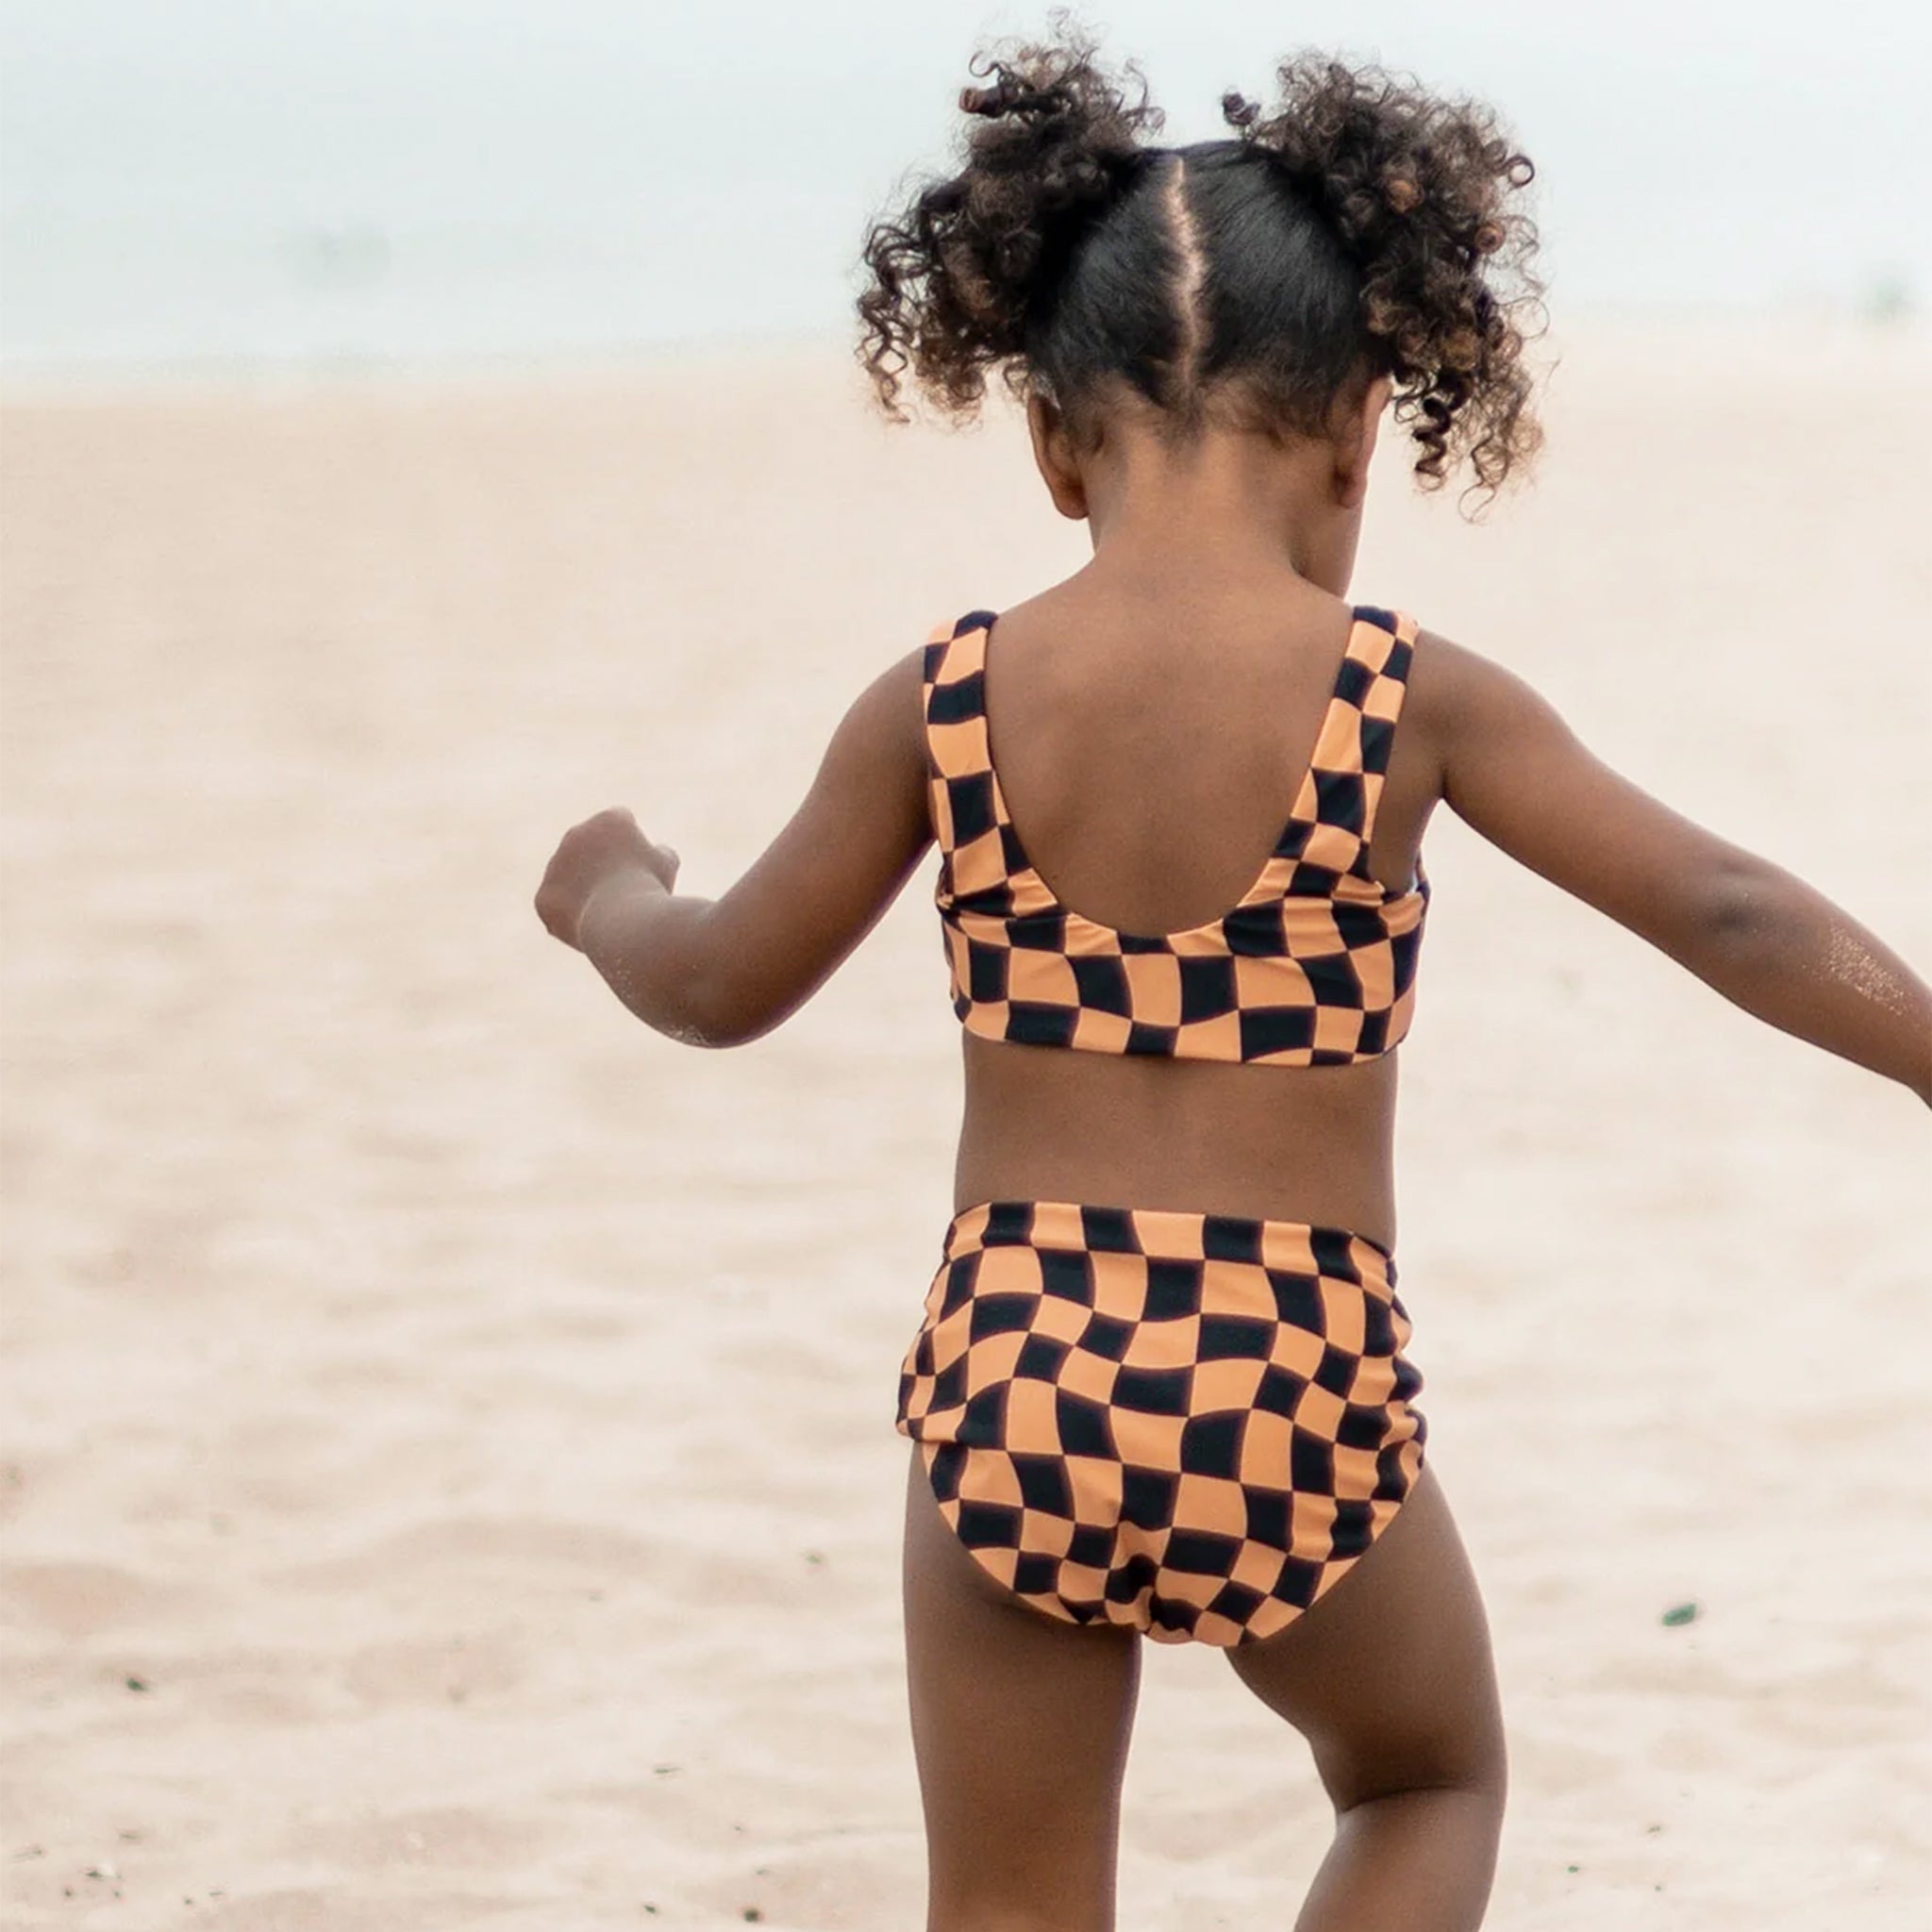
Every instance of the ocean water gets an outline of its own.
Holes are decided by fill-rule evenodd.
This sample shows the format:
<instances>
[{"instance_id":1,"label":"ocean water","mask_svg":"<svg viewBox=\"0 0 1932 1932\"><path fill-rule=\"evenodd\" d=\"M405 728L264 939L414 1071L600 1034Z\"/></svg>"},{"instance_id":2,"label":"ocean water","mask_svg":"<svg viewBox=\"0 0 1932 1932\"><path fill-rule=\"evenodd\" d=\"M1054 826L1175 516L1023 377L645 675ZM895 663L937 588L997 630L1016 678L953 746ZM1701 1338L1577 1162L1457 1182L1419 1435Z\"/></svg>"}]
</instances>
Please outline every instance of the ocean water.
<instances>
[{"instance_id":1,"label":"ocean water","mask_svg":"<svg viewBox=\"0 0 1932 1932\"><path fill-rule=\"evenodd\" d=\"M668 343L748 341L848 332L862 235L905 175L944 159L970 51L991 33L1039 25L1039 12L942 4L913 10L859 0L805 16L756 0L696 10L591 0L548 11L518 0L343 0L265 8L235 0L8 0L0 10L0 370L13 375L137 367L597 356ZM1149 0L1130 0L1098 16L1109 50L1141 57L1176 140L1213 135L1223 85L1266 94L1273 59L1301 42L1343 46L1494 101L1541 170L1537 197L1555 303L1571 307L1897 314L1932 299L1932 126L1918 93L1932 53L1932 10L1879 0L1834 8L1718 1L1690 12L1636 0L1614 26L1562 21L1518 0L1479 0L1448 22L1421 5L1307 6L1284 28L1277 9L1230 0L1205 33Z\"/></svg>"}]
</instances>

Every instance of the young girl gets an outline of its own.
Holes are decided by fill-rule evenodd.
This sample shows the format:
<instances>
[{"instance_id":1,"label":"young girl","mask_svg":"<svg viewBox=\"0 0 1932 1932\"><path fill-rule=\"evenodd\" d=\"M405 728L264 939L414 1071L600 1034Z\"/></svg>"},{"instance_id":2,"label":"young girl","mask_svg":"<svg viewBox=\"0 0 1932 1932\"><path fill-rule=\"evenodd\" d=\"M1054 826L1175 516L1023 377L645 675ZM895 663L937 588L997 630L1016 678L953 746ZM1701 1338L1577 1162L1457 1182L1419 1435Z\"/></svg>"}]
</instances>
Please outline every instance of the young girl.
<instances>
[{"instance_id":1,"label":"young girl","mask_svg":"<svg viewBox=\"0 0 1932 1932\"><path fill-rule=\"evenodd\" d=\"M1298 1923L1304 1932L1475 1927L1488 1896L1504 1799L1504 1745L1482 1606L1425 1445L1394 1268L1391 1155L1396 1050L1408 1024L1428 892L1419 846L1439 800L1513 857L1647 939L1751 1013L1932 1097L1932 992L1877 940L1792 876L1685 821L1597 762L1519 679L1396 611L1346 601L1374 446L1391 405L1432 486L1464 460L1492 491L1534 449L1521 324L1533 231L1511 203L1532 172L1485 111L1321 59L1285 65L1273 111L1227 95L1228 140L1160 148L1158 115L1067 37L976 64L964 163L871 235L862 356L890 410L906 372L951 409L972 411L995 371L1024 398L1038 466L1056 508L1091 525L1091 563L1025 603L945 623L858 695L797 813L741 881L715 901L675 891L678 859L614 808L567 833L538 891L538 912L649 1025L700 1045L747 1041L791 1014L864 936L937 840L938 894L967 1073L954 1216L900 1384L899 1425L911 1440L904 1603L914 1737L927 1824L932 1932L1110 1925L1117 1810L1143 1637L1217 1644L1253 1692L1307 1736L1337 1813L1336 1837Z\"/></svg>"}]
</instances>

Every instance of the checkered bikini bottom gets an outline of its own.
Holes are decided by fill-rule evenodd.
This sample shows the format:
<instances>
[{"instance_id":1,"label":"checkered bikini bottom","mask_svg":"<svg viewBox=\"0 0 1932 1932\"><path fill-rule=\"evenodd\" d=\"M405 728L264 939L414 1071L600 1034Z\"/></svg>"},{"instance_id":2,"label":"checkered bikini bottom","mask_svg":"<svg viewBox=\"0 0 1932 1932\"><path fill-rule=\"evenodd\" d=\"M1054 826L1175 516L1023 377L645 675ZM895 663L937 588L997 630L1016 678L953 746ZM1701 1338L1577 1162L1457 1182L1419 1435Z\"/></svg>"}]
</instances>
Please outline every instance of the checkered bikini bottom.
<instances>
[{"instance_id":1,"label":"checkered bikini bottom","mask_svg":"<svg viewBox=\"0 0 1932 1932\"><path fill-rule=\"evenodd\" d=\"M1124 1624L1160 1641L1230 1645L1276 1633L1336 1584L1393 1518L1422 1468L1425 1421L1410 1405L1422 1380L1401 1354L1410 1333L1387 1250L1361 1236L1284 1221L1050 1202L997 1201L962 1209L950 1224L921 1327L903 1363L897 1426L916 1441L942 1514L977 1562L1027 1605L1068 1623Z\"/></svg>"}]
</instances>

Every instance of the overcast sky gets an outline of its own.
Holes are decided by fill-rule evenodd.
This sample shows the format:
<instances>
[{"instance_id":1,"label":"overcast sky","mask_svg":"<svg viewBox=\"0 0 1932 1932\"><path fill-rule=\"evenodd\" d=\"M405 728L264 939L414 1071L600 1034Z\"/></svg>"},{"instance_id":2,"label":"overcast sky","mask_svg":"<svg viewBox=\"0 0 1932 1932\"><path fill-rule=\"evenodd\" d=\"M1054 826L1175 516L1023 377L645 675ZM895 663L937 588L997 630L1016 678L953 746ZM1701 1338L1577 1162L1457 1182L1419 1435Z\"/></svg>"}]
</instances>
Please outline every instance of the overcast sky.
<instances>
[{"instance_id":1,"label":"overcast sky","mask_svg":"<svg viewBox=\"0 0 1932 1932\"><path fill-rule=\"evenodd\" d=\"M843 327L860 235L907 170L942 158L959 123L953 105L971 50L990 35L1040 26L1046 9L855 0L820 5L574 0L0 0L0 340L11 357L271 352L336 343L371 353L812 333ZM1536 160L1554 306L1932 303L1932 7L1920 0L1851 0L1838 6L1635 0L1614 10L1517 0L1274 4L1117 0L1083 10L1111 52L1142 60L1174 141L1217 134L1223 87L1266 94L1274 59L1306 43L1375 56L1441 88L1489 97Z\"/></svg>"}]
</instances>

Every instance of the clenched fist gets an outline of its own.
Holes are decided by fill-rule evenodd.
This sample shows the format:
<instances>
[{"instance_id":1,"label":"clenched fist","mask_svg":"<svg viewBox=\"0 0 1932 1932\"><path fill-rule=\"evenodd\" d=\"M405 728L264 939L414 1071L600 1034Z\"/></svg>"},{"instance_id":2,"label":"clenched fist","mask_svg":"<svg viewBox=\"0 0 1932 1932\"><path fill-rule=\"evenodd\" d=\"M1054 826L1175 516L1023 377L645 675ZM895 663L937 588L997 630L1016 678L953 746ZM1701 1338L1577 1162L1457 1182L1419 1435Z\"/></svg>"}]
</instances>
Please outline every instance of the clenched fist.
<instances>
[{"instance_id":1,"label":"clenched fist","mask_svg":"<svg viewBox=\"0 0 1932 1932\"><path fill-rule=\"evenodd\" d=\"M641 873L652 878L668 893L674 886L680 860L674 849L650 842L627 808L609 808L568 830L548 863L535 898L535 908L547 932L575 948L582 913L595 891L615 877Z\"/></svg>"}]
</instances>

